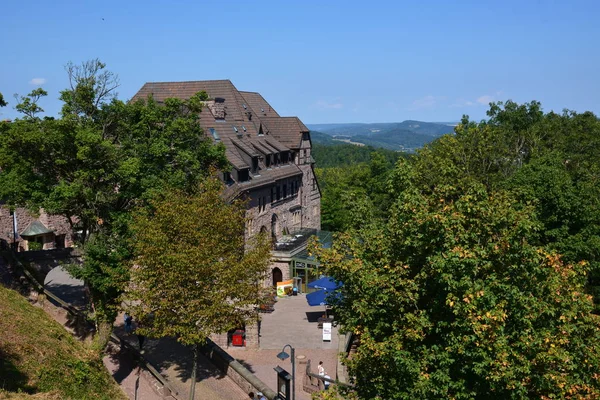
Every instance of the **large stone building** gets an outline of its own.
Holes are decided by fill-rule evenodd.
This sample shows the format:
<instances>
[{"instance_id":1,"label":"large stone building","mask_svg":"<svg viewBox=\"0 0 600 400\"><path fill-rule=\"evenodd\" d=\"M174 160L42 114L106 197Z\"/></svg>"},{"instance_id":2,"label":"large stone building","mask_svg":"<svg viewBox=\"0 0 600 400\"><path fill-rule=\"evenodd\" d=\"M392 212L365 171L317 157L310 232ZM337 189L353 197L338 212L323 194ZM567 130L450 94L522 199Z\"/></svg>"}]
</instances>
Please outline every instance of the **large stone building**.
<instances>
[{"instance_id":1,"label":"large stone building","mask_svg":"<svg viewBox=\"0 0 600 400\"><path fill-rule=\"evenodd\" d=\"M165 82L146 83L132 99L145 99L151 96L160 104L167 98L186 99L198 92L205 91L209 97L200 116L200 123L206 135L216 143L222 143L225 147L227 157L231 164L231 170L222 174L226 187L226 196L231 199L240 196L249 199L246 235L251 236L261 231L269 232L273 239L274 248L268 285L300 275L303 286L307 280L305 271L295 269L294 257L305 249L308 237L320 230L320 189L314 173L314 160L311 154L312 149L309 130L297 117L282 117L259 93L240 91L228 80L209 81Z\"/></svg>"},{"instance_id":2,"label":"large stone building","mask_svg":"<svg viewBox=\"0 0 600 400\"><path fill-rule=\"evenodd\" d=\"M247 239L261 231L270 233L273 241L273 249L269 275L264 286L275 286L277 282L295 278L300 290L316 275L310 267L310 260L305 260L307 239L314 234L319 234L321 214L319 186L314 173L314 162L309 130L297 117L282 117L259 93L239 91L229 80L210 81L166 82L146 83L131 100L144 99L151 95L159 104L168 98L186 99L198 92L205 91L209 97L200 116L200 123L206 135L214 142L224 144L231 167L230 171L221 173L226 186L225 195L228 199L242 197L248 200L246 235ZM251 348L259 347L259 325L245 326L244 344ZM232 332L227 335L213 335L212 339L220 346L227 347L232 344Z\"/></svg>"}]
</instances>

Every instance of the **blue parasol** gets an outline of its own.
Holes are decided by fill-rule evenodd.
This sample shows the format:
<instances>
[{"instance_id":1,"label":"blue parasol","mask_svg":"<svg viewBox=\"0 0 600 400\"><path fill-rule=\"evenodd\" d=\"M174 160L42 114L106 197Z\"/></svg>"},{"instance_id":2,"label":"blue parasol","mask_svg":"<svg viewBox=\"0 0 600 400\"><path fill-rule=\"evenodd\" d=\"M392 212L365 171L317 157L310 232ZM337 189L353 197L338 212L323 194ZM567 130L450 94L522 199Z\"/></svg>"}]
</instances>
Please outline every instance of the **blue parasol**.
<instances>
[{"instance_id":1,"label":"blue parasol","mask_svg":"<svg viewBox=\"0 0 600 400\"><path fill-rule=\"evenodd\" d=\"M327 291L325 290L319 290L312 293L307 294L306 297L307 301L310 306L324 306L327 304L326 301Z\"/></svg>"},{"instance_id":2,"label":"blue parasol","mask_svg":"<svg viewBox=\"0 0 600 400\"><path fill-rule=\"evenodd\" d=\"M307 284L308 289L309 288L314 288L318 289L333 290L338 289L342 285L338 283L332 278L330 277L323 277L319 279Z\"/></svg>"}]
</instances>

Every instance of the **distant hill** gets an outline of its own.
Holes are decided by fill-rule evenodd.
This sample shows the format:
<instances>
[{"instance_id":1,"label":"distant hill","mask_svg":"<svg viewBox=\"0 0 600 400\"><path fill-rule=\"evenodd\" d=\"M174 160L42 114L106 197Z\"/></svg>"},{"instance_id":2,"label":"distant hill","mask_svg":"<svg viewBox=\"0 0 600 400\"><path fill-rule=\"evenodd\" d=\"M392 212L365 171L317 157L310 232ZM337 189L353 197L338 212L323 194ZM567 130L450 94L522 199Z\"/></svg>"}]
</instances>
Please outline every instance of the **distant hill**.
<instances>
[{"instance_id":1,"label":"distant hill","mask_svg":"<svg viewBox=\"0 0 600 400\"><path fill-rule=\"evenodd\" d=\"M331 144L322 134L330 135L333 139L344 140L350 140L356 143L362 143L366 145L393 150L411 151L428 143L445 134L453 133L454 127L449 124L425 122L419 121L408 120L403 122L393 123L375 123L369 124L365 123L335 124L311 124L307 125L311 132L314 141L315 133L318 138L315 142L325 144Z\"/></svg>"},{"instance_id":2,"label":"distant hill","mask_svg":"<svg viewBox=\"0 0 600 400\"><path fill-rule=\"evenodd\" d=\"M332 145L338 143L340 142L335 141L332 136L329 135L318 131L312 130L311 130L310 134L311 140L313 144Z\"/></svg>"}]
</instances>

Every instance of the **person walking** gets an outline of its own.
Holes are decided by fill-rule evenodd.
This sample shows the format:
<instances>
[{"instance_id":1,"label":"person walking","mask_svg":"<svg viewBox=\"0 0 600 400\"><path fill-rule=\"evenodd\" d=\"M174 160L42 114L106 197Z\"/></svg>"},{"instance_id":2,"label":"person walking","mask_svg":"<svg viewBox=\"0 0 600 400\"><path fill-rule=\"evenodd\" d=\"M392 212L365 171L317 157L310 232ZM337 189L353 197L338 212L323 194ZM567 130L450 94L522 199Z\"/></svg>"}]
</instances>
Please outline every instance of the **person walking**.
<instances>
[{"instance_id":1,"label":"person walking","mask_svg":"<svg viewBox=\"0 0 600 400\"><path fill-rule=\"evenodd\" d=\"M325 371L323 364L323 361L319 361L318 368L318 375L323 376L326 374Z\"/></svg>"},{"instance_id":2,"label":"person walking","mask_svg":"<svg viewBox=\"0 0 600 400\"><path fill-rule=\"evenodd\" d=\"M130 333L133 331L132 323L133 317L127 313L125 313L124 316L124 324L125 332L129 334Z\"/></svg>"}]
</instances>

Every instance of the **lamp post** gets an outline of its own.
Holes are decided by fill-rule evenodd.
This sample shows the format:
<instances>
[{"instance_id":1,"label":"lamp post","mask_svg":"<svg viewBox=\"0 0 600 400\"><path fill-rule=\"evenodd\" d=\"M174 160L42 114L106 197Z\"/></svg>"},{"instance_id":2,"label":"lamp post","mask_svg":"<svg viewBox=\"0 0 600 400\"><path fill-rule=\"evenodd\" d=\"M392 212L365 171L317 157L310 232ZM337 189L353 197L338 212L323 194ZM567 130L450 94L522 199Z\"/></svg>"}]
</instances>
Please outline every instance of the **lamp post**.
<instances>
[{"instance_id":1,"label":"lamp post","mask_svg":"<svg viewBox=\"0 0 600 400\"><path fill-rule=\"evenodd\" d=\"M290 357L290 353L285 352L286 347L290 348L291 357L292 371L292 400L295 400L295 349L289 344L285 344L281 352L276 357L283 361Z\"/></svg>"}]
</instances>

